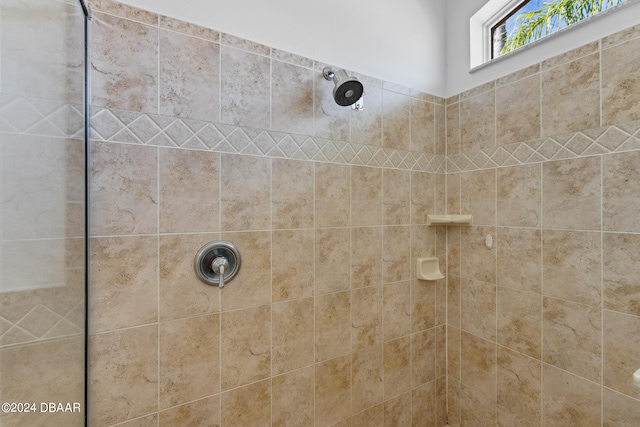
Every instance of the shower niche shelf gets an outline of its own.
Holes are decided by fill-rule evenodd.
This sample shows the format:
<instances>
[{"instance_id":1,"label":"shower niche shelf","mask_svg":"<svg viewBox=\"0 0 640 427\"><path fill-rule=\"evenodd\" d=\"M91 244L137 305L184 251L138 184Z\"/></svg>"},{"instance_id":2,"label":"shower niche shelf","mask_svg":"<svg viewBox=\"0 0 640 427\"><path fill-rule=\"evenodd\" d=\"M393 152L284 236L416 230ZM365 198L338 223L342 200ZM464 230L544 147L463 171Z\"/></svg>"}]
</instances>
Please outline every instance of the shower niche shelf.
<instances>
[{"instance_id":1,"label":"shower niche shelf","mask_svg":"<svg viewBox=\"0 0 640 427\"><path fill-rule=\"evenodd\" d=\"M427 225L442 225L459 226L463 226L472 225L473 215L427 215Z\"/></svg>"}]
</instances>

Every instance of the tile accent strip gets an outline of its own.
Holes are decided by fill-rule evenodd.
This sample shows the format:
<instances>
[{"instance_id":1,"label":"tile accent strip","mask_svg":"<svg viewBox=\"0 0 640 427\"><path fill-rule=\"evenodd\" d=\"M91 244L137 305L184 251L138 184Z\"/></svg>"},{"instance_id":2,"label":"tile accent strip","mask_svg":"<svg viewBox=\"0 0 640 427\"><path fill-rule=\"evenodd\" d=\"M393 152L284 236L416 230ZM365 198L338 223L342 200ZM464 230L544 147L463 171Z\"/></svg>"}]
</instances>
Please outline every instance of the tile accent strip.
<instances>
[{"instance_id":1,"label":"tile accent strip","mask_svg":"<svg viewBox=\"0 0 640 427\"><path fill-rule=\"evenodd\" d=\"M171 147L270 157L400 169L439 173L445 173L445 156L393 149L382 147L281 132L202 121L141 113L115 109L95 108L91 114L92 140Z\"/></svg>"},{"instance_id":2,"label":"tile accent strip","mask_svg":"<svg viewBox=\"0 0 640 427\"><path fill-rule=\"evenodd\" d=\"M563 134L530 141L513 143L493 148L453 155L447 157L446 173L453 173L519 165L565 159L585 157L621 152L640 150L640 120L620 124L589 129L581 131Z\"/></svg>"}]
</instances>

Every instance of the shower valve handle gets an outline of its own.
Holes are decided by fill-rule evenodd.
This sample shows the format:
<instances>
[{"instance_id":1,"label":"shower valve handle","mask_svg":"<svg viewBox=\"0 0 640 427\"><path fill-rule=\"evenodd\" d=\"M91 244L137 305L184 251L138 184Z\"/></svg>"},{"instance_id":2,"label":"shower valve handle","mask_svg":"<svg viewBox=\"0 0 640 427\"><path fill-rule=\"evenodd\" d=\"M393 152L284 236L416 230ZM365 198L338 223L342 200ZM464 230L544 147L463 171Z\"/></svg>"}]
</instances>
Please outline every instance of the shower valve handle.
<instances>
[{"instance_id":1,"label":"shower valve handle","mask_svg":"<svg viewBox=\"0 0 640 427\"><path fill-rule=\"evenodd\" d=\"M217 256L219 257L215 258L211 265L211 269L216 273L218 273L220 277L219 283L219 287L221 290L224 286L224 272L229 268L229 264L226 258L222 256Z\"/></svg>"}]
</instances>

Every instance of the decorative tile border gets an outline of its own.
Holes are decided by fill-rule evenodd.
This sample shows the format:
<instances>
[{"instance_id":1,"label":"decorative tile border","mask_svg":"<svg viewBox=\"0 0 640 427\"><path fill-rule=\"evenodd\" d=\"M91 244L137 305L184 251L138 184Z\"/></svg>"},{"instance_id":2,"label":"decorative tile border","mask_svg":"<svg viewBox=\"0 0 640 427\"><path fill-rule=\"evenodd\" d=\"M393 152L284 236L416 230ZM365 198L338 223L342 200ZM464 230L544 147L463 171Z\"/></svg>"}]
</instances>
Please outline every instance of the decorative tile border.
<instances>
[{"instance_id":1,"label":"decorative tile border","mask_svg":"<svg viewBox=\"0 0 640 427\"><path fill-rule=\"evenodd\" d=\"M565 159L593 156L621 152L640 150L640 120L621 124L601 127L524 142L513 143L495 148L483 149L478 151L449 156L447 158L446 173L453 173L519 165Z\"/></svg>"},{"instance_id":2,"label":"decorative tile border","mask_svg":"<svg viewBox=\"0 0 640 427\"><path fill-rule=\"evenodd\" d=\"M96 108L91 112L92 140L173 147L269 157L402 169L438 173L445 173L445 156L441 156L328 139L217 123L112 109Z\"/></svg>"}]
</instances>

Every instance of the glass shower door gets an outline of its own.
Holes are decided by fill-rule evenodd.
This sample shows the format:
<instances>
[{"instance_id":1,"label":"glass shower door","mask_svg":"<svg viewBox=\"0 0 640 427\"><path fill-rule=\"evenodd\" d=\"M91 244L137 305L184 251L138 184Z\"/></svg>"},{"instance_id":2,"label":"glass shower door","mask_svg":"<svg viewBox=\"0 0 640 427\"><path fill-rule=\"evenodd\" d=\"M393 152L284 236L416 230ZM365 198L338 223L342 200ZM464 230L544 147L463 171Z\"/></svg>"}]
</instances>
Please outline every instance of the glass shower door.
<instances>
[{"instance_id":1,"label":"glass shower door","mask_svg":"<svg viewBox=\"0 0 640 427\"><path fill-rule=\"evenodd\" d=\"M85 266L86 262L85 237L85 16L83 4L77 0L0 0L0 356L0 426L82 426L85 422Z\"/></svg>"}]
</instances>

